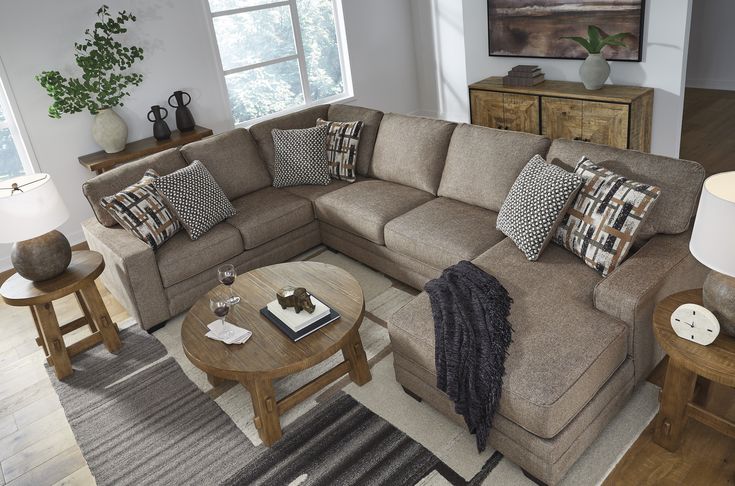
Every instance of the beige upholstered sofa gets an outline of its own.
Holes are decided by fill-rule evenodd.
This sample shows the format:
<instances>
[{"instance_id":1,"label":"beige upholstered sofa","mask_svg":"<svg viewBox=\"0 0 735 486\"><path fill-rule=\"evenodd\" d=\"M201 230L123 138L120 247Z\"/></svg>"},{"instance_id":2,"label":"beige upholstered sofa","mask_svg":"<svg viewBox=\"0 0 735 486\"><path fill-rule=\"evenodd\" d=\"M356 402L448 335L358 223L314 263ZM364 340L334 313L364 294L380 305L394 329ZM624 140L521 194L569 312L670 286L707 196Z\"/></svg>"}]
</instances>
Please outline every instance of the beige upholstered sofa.
<instances>
[{"instance_id":1,"label":"beige upholstered sofa","mask_svg":"<svg viewBox=\"0 0 735 486\"><path fill-rule=\"evenodd\" d=\"M146 330L187 309L202 294L217 284L216 267L228 261L242 271L284 260L322 243L418 289L458 260L468 259L498 278L514 299L510 320L515 331L508 358L501 402L489 443L538 479L556 484L623 405L637 382L643 380L662 357L652 337L651 320L654 303L674 291L701 286L705 271L688 252L688 231L705 173L697 163L567 140L551 140L538 136L381 112L344 105L323 105L216 136L125 165L87 181L82 188L98 217L83 223L89 246L103 254L107 265L102 280ZM662 191L632 256L605 279L560 246L550 245L536 262L529 262L510 240L495 229L497 213L518 173L535 153L570 169L584 155L621 174L661 187ZM117 191L138 180L149 166L168 174L195 159L201 159L235 205L238 213L194 242L182 231L156 252L118 226L98 205L99 198ZM366 125L358 148L358 182L276 189L271 186L274 149L270 130L311 127L319 117L331 120L363 120ZM428 296L423 292L389 320L397 379L406 389L460 423L448 398L436 388L433 324Z\"/></svg>"}]
</instances>

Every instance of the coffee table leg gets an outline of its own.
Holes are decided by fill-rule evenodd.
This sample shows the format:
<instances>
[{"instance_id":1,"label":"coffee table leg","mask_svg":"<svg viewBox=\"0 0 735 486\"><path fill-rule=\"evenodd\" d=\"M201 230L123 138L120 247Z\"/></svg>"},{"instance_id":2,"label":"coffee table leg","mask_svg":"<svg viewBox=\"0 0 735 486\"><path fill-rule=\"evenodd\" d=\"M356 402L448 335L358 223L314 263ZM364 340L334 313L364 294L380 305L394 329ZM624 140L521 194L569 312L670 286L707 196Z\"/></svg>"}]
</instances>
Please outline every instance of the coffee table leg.
<instances>
[{"instance_id":1,"label":"coffee table leg","mask_svg":"<svg viewBox=\"0 0 735 486\"><path fill-rule=\"evenodd\" d=\"M216 387L224 383L226 380L222 378L207 373L207 378L209 383L214 387Z\"/></svg>"},{"instance_id":2,"label":"coffee table leg","mask_svg":"<svg viewBox=\"0 0 735 486\"><path fill-rule=\"evenodd\" d=\"M111 352L117 352L122 346L116 327L113 323L96 286L94 283L85 287L80 291L84 302L93 319L107 349Z\"/></svg>"},{"instance_id":3,"label":"coffee table leg","mask_svg":"<svg viewBox=\"0 0 735 486\"><path fill-rule=\"evenodd\" d=\"M690 371L679 365L671 358L668 365L661 401L660 410L656 419L654 435L654 442L668 450L673 452L679 447L682 434L687 422L686 408L694 392L697 376L694 372Z\"/></svg>"},{"instance_id":4,"label":"coffee table leg","mask_svg":"<svg viewBox=\"0 0 735 486\"><path fill-rule=\"evenodd\" d=\"M54 309L51 303L33 306L33 310L38 321L46 347L52 360L56 376L60 380L72 374L73 370Z\"/></svg>"},{"instance_id":5,"label":"coffee table leg","mask_svg":"<svg viewBox=\"0 0 735 486\"><path fill-rule=\"evenodd\" d=\"M267 379L258 379L243 383L251 395L255 416L254 421L259 433L261 439L265 445L270 446L280 439L282 435L276 397L271 380Z\"/></svg>"},{"instance_id":6,"label":"coffee table leg","mask_svg":"<svg viewBox=\"0 0 735 486\"><path fill-rule=\"evenodd\" d=\"M342 349L343 355L346 361L350 362L350 369L349 374L352 381L357 385L361 386L367 383L371 380L371 374L364 349L360 337L359 333L356 329L350 336L347 342Z\"/></svg>"}]
</instances>

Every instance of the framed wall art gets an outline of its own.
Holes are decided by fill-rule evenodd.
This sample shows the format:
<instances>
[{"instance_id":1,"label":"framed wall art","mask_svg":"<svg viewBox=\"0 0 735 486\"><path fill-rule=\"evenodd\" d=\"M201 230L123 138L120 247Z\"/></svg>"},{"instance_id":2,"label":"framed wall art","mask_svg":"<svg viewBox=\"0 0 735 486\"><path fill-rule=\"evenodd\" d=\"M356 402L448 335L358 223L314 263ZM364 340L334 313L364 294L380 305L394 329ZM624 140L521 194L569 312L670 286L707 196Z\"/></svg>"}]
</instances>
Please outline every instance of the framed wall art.
<instances>
[{"instance_id":1,"label":"framed wall art","mask_svg":"<svg viewBox=\"0 0 735 486\"><path fill-rule=\"evenodd\" d=\"M639 62L642 58L642 47L644 8L644 0L488 0L489 56L530 57L564 59L586 59L587 53L579 44L560 37L567 36L577 36L586 37L588 25L596 25L607 35L625 32L633 34L624 38L625 47L606 47L602 54L609 60Z\"/></svg>"}]
</instances>

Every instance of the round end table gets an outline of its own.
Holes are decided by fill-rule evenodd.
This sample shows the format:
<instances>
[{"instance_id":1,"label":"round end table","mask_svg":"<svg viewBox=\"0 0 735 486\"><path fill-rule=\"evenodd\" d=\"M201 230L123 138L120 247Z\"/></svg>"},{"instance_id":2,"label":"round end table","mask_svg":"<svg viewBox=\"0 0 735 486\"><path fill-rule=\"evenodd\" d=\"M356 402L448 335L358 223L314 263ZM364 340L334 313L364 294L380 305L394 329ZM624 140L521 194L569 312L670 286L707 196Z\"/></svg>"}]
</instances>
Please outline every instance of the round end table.
<instances>
[{"instance_id":1,"label":"round end table","mask_svg":"<svg viewBox=\"0 0 735 486\"><path fill-rule=\"evenodd\" d=\"M95 284L95 280L104 270L104 260L99 253L92 251L73 251L70 264L66 271L57 277L39 282L27 280L16 273L3 283L0 289L0 294L6 304L13 306L29 306L38 333L37 344L43 348L49 365L53 366L57 377L62 379L74 373L71 363L72 357L103 341L109 352L116 352L121 346L116 325L112 321ZM74 293L84 316L66 324L60 326L53 305L53 301ZM62 336L86 325L90 327L92 334L67 347Z\"/></svg>"},{"instance_id":2,"label":"round end table","mask_svg":"<svg viewBox=\"0 0 735 486\"><path fill-rule=\"evenodd\" d=\"M735 338L722 333L708 346L703 346L678 337L672 328L670 322L671 315L676 308L685 303L693 303L702 305L702 289L693 289L674 294L659 302L654 312L653 321L654 334L659 344L670 357L661 398L660 410L655 420L654 441L669 451L674 451L679 447L687 419L694 419L735 439L735 424L706 410L703 405L694 399L694 392L697 381L706 389L710 381L735 388Z\"/></svg>"},{"instance_id":3,"label":"round end table","mask_svg":"<svg viewBox=\"0 0 735 486\"><path fill-rule=\"evenodd\" d=\"M358 386L370 381L371 375L359 333L365 310L363 292L358 282L347 272L335 266L316 262L290 262L259 268L238 276L232 288L241 298L241 302L233 307L226 321L249 330L254 333L246 343L229 345L206 337L207 325L216 319L209 306L209 298L227 296L224 288L220 285L199 299L187 314L182 326L182 342L185 353L195 366L206 372L210 382L215 386L224 380L237 381L247 388L251 395L256 416L254 422L264 443L269 446L281 437L280 415L347 373ZM260 310L276 298L276 292L285 286L304 287L318 299L341 314L339 319L295 342L287 336L261 314ZM345 360L281 400L277 400L273 387L273 380L307 369L325 360L341 350Z\"/></svg>"}]
</instances>

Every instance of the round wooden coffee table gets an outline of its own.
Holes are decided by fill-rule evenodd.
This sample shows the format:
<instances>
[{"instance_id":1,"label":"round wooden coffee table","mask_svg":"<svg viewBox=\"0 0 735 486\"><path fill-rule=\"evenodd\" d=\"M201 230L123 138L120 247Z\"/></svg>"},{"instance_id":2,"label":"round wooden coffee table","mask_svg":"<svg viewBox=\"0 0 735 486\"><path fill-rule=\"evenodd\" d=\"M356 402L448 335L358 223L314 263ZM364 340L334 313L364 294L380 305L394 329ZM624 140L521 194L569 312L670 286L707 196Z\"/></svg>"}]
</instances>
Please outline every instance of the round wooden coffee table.
<instances>
[{"instance_id":1,"label":"round wooden coffee table","mask_svg":"<svg viewBox=\"0 0 735 486\"><path fill-rule=\"evenodd\" d=\"M195 366L204 371L214 386L225 380L237 381L247 388L251 395L255 414L254 422L264 443L269 446L282 437L279 416L335 380L348 373L353 382L361 386L371 380L371 376L358 330L364 316L364 297L360 285L349 273L335 266L314 262L290 262L259 268L238 276L233 286L235 293L241 297L241 302L230 311L226 321L252 331L252 336L245 344L229 345L206 337L207 325L217 319L209 307L210 297L227 295L225 287L220 285L199 299L188 313L182 326L182 342L185 353ZM286 286L303 287L339 313L340 318L295 343L261 314L260 310L276 298L276 291ZM325 360L341 349L344 361L281 400L276 399L272 382L276 379L307 369Z\"/></svg>"}]
</instances>

